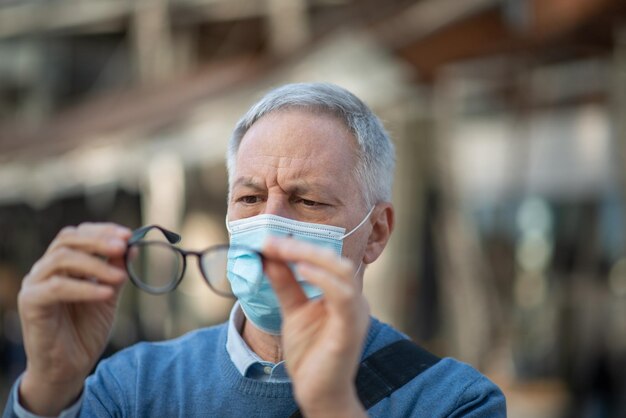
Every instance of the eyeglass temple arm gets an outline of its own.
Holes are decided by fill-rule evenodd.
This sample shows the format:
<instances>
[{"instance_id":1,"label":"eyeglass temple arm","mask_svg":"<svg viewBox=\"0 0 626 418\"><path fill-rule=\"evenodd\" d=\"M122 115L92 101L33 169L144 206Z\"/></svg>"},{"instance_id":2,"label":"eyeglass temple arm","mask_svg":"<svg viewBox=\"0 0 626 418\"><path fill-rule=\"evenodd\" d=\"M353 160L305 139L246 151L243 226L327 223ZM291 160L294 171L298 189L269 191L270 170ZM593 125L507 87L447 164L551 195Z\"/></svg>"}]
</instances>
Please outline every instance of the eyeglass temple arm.
<instances>
[{"instance_id":1,"label":"eyeglass temple arm","mask_svg":"<svg viewBox=\"0 0 626 418\"><path fill-rule=\"evenodd\" d=\"M148 225L139 228L133 231L131 237L128 242L132 244L144 238L151 229L157 229L161 231L166 238L170 244L175 244L181 241L181 236L160 226L156 225Z\"/></svg>"}]
</instances>

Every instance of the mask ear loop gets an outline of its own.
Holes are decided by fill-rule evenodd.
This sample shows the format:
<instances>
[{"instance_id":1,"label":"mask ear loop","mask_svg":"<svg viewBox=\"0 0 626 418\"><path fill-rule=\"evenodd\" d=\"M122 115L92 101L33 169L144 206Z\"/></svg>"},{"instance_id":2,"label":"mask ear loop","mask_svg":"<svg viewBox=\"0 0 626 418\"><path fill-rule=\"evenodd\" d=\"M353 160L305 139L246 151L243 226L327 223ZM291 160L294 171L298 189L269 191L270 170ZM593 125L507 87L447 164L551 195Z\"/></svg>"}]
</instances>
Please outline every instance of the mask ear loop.
<instances>
[{"instance_id":1,"label":"mask ear loop","mask_svg":"<svg viewBox=\"0 0 626 418\"><path fill-rule=\"evenodd\" d=\"M342 236L342 240L352 234L362 226L369 218L373 211L375 207L375 204L360 223L348 233ZM358 267L355 272L354 276L353 277L353 281L357 277L363 265L363 260L361 260Z\"/></svg>"},{"instance_id":2,"label":"mask ear loop","mask_svg":"<svg viewBox=\"0 0 626 418\"><path fill-rule=\"evenodd\" d=\"M373 211L375 207L375 205L374 205L360 223L349 232L345 234L341 237L342 240L346 238L352 234L362 226L369 218Z\"/></svg>"},{"instance_id":3,"label":"mask ear loop","mask_svg":"<svg viewBox=\"0 0 626 418\"><path fill-rule=\"evenodd\" d=\"M232 233L232 232L229 226L228 218L228 214L226 214L225 216L224 223L225 221L225 226L230 236Z\"/></svg>"},{"instance_id":4,"label":"mask ear loop","mask_svg":"<svg viewBox=\"0 0 626 418\"><path fill-rule=\"evenodd\" d=\"M357 277L363 265L363 261L362 259L358 267L355 272L354 277L353 275L353 279L354 281Z\"/></svg>"}]
</instances>

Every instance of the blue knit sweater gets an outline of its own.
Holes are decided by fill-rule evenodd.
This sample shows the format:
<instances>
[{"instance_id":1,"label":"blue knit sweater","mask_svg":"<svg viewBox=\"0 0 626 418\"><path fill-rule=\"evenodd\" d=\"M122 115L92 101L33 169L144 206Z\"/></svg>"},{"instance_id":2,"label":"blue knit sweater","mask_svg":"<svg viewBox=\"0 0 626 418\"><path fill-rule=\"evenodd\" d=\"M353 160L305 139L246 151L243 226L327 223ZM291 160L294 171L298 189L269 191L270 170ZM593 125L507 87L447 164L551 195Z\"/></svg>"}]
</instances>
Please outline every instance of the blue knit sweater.
<instances>
[{"instance_id":1,"label":"blue knit sweater","mask_svg":"<svg viewBox=\"0 0 626 418\"><path fill-rule=\"evenodd\" d=\"M297 408L290 383L266 383L242 377L231 361L226 349L227 323L214 327L198 330L174 340L155 343L141 343L122 351L100 363L95 372L86 382L80 416L120 417L289 417ZM506 417L505 397L496 386L473 368L450 358L445 358L369 409L368 414L373 417ZM387 325L373 319L365 343L363 357L405 336ZM14 417L12 407L16 389L15 384L3 416Z\"/></svg>"}]
</instances>

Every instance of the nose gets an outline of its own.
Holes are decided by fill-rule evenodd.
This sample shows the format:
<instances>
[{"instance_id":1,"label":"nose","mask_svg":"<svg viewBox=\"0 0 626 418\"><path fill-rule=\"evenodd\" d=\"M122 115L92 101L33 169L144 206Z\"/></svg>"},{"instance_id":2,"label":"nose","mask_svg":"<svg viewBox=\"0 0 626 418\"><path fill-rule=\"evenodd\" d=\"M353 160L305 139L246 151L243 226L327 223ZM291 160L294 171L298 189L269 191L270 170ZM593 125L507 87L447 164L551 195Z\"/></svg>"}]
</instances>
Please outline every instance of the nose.
<instances>
[{"instance_id":1,"label":"nose","mask_svg":"<svg viewBox=\"0 0 626 418\"><path fill-rule=\"evenodd\" d=\"M288 203L288 199L284 196L269 195L267 200L262 214L268 214L275 215L287 218L291 218L290 213L290 208Z\"/></svg>"}]
</instances>

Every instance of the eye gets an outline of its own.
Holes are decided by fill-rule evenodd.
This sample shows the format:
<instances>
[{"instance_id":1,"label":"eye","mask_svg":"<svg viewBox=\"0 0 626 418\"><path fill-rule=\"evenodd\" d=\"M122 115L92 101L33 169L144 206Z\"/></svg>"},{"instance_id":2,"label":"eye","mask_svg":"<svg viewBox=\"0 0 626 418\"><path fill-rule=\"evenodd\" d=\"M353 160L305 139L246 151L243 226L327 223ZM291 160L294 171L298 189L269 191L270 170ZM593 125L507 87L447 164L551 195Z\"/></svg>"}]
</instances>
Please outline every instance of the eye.
<instances>
[{"instance_id":1,"label":"eye","mask_svg":"<svg viewBox=\"0 0 626 418\"><path fill-rule=\"evenodd\" d=\"M238 199L238 201L243 203L246 204L254 204L260 202L260 197L251 195L246 195L248 196L243 196Z\"/></svg>"},{"instance_id":2,"label":"eye","mask_svg":"<svg viewBox=\"0 0 626 418\"><path fill-rule=\"evenodd\" d=\"M318 202L308 199L299 198L294 200L296 201L294 202L299 203L307 207L315 207L322 206L323 204L319 202Z\"/></svg>"}]
</instances>

